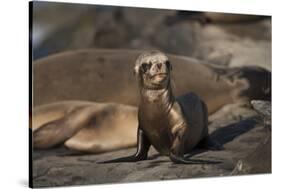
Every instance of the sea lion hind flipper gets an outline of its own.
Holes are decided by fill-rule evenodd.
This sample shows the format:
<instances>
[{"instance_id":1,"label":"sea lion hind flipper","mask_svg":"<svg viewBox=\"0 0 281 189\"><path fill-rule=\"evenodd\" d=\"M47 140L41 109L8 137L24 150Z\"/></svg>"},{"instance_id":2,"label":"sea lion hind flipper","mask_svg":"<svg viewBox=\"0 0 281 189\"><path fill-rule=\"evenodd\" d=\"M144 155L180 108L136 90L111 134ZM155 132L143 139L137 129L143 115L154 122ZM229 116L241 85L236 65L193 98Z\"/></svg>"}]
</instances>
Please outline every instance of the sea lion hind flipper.
<instances>
[{"instance_id":1,"label":"sea lion hind flipper","mask_svg":"<svg viewBox=\"0 0 281 189\"><path fill-rule=\"evenodd\" d=\"M169 157L171 161L177 164L192 164L191 161L185 159L182 157L174 155L176 154L170 153Z\"/></svg>"},{"instance_id":2,"label":"sea lion hind flipper","mask_svg":"<svg viewBox=\"0 0 281 189\"><path fill-rule=\"evenodd\" d=\"M178 156L172 153L170 153L169 157L172 162L176 164L217 164L222 162L219 161L203 160L195 159L186 159L183 157Z\"/></svg>"}]
</instances>

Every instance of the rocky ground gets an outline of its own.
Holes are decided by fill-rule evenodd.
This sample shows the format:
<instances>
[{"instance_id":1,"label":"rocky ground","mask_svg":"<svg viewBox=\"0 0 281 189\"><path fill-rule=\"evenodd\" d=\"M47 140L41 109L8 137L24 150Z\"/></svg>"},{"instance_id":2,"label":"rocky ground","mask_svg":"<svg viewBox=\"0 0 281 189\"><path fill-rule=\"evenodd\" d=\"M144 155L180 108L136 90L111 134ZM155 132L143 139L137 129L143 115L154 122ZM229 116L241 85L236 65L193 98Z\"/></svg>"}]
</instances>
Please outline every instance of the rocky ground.
<instances>
[{"instance_id":1,"label":"rocky ground","mask_svg":"<svg viewBox=\"0 0 281 189\"><path fill-rule=\"evenodd\" d=\"M268 121L271 116L265 116L248 107L241 107L234 105L230 105L225 107L214 115L210 117L210 129L211 137L223 145L224 149L220 151L211 151L199 149L195 150L190 154L185 155L192 161L189 165L176 164L172 163L168 157L160 156L154 149L150 150L148 160L135 163L122 163L100 164L98 162L132 154L135 152L135 149L128 149L96 155L90 154L80 154L61 147L55 149L42 151L34 151L33 156L33 181L34 187L96 184L111 183L119 183L149 181L190 178L205 177L224 176L250 174L265 173L271 173L271 126ZM271 108L270 103L260 102L265 107Z\"/></svg>"}]
</instances>

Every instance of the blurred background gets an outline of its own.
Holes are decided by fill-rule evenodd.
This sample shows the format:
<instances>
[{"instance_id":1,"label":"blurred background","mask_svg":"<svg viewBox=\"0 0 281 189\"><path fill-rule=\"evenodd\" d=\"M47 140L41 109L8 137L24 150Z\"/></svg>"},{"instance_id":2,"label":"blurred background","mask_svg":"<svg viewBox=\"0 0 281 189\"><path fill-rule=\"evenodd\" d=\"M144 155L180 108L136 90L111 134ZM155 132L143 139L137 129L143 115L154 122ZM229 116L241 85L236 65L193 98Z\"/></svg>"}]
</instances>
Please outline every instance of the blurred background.
<instances>
[{"instance_id":1,"label":"blurred background","mask_svg":"<svg viewBox=\"0 0 281 189\"><path fill-rule=\"evenodd\" d=\"M71 50L87 48L113 48L146 49L155 48L168 53L187 56L208 61L212 63L231 67L245 65L257 65L265 68L271 70L271 16L232 14L171 10L109 6L46 2L33 2L33 28L32 32L33 54L34 60L56 53Z\"/></svg>"}]
</instances>

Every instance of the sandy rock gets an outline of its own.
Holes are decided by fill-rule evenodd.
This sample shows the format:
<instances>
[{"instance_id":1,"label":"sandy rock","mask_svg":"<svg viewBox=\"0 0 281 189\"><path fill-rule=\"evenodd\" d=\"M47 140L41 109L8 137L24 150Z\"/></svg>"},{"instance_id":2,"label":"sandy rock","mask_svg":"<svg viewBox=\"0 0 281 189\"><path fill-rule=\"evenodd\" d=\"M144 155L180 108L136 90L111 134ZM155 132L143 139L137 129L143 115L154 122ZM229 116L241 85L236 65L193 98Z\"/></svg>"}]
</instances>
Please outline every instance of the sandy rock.
<instances>
[{"instance_id":1,"label":"sandy rock","mask_svg":"<svg viewBox=\"0 0 281 189\"><path fill-rule=\"evenodd\" d=\"M272 162L271 157L272 159L271 152L271 134L269 133L268 135L257 148L244 159L239 160L231 174L232 175L250 174L254 174L271 173L272 167Z\"/></svg>"},{"instance_id":2,"label":"sandy rock","mask_svg":"<svg viewBox=\"0 0 281 189\"><path fill-rule=\"evenodd\" d=\"M198 43L198 32L200 32L199 28L200 28L199 24L195 22L182 22L178 24L177 24L167 27L161 27L156 31L157 35L153 35L152 42L155 47L159 48L165 52L182 55L191 56L193 55Z\"/></svg>"},{"instance_id":3,"label":"sandy rock","mask_svg":"<svg viewBox=\"0 0 281 189\"><path fill-rule=\"evenodd\" d=\"M257 65L265 68L271 70L271 26L270 20L263 20L252 23L246 23L226 25L222 24L209 24L201 27L197 50L194 51L194 56L204 60L223 65L228 65L231 67L235 67L244 65Z\"/></svg>"},{"instance_id":4,"label":"sandy rock","mask_svg":"<svg viewBox=\"0 0 281 189\"><path fill-rule=\"evenodd\" d=\"M240 159L237 163L234 169L231 174L231 175L252 174L258 174L268 172L266 173L271 173L272 160L270 159L272 158L271 151L271 102L267 101L256 100L252 100L251 103L254 109L258 112L262 119L261 121L260 119L260 124L265 128L263 129L266 134L265 138L260 138L261 142L253 152L252 152L243 159Z\"/></svg>"},{"instance_id":5,"label":"sandy rock","mask_svg":"<svg viewBox=\"0 0 281 189\"><path fill-rule=\"evenodd\" d=\"M270 119L271 115L271 102L269 101L256 100L252 100L251 103L254 109L259 113L264 116L268 118L269 117Z\"/></svg>"}]
</instances>

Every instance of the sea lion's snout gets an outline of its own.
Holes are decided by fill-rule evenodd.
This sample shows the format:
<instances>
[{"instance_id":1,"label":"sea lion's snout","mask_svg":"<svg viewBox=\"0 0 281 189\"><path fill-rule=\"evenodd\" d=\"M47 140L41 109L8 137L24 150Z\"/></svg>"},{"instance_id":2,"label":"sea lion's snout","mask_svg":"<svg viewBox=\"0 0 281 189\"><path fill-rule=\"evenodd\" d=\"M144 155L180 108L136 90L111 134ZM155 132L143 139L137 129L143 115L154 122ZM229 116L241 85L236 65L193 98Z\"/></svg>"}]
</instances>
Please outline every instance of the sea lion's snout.
<instances>
[{"instance_id":1,"label":"sea lion's snout","mask_svg":"<svg viewBox=\"0 0 281 189\"><path fill-rule=\"evenodd\" d=\"M135 65L134 71L137 75L143 86L144 87L156 89L157 88L162 88L166 86L168 82L170 77L171 65L169 61L167 56L163 53L159 51L148 51L150 52L145 52L140 55L137 59Z\"/></svg>"},{"instance_id":2,"label":"sea lion's snout","mask_svg":"<svg viewBox=\"0 0 281 189\"><path fill-rule=\"evenodd\" d=\"M158 62L156 63L152 63L151 66L150 70L148 70L148 75L149 75L151 80L154 81L152 80L162 81L166 79L168 77L169 71L166 65L164 65L166 64L162 62Z\"/></svg>"}]
</instances>

